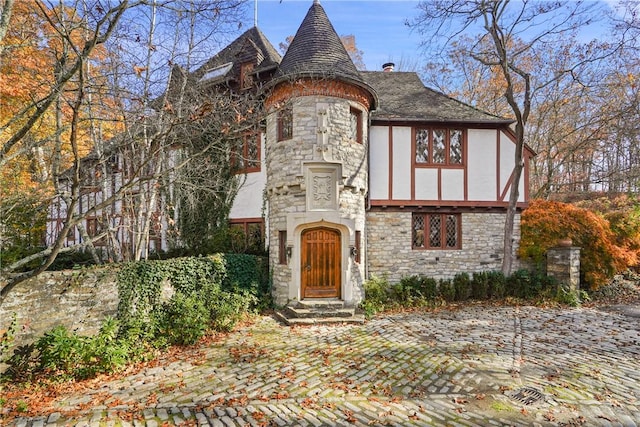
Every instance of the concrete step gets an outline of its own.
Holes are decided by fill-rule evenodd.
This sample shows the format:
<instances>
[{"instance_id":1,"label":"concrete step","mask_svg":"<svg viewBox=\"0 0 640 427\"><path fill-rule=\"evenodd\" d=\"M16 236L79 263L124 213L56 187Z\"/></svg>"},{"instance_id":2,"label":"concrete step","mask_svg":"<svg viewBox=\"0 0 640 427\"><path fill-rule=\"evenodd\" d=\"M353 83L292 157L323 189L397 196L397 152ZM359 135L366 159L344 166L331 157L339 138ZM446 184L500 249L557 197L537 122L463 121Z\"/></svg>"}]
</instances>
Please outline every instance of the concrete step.
<instances>
[{"instance_id":1,"label":"concrete step","mask_svg":"<svg viewBox=\"0 0 640 427\"><path fill-rule=\"evenodd\" d=\"M291 304L276 312L276 317L284 323L288 325L304 325L319 324L342 323L351 323L360 324L364 323L364 316L356 311L355 307L345 307L344 302L340 300L332 299L311 299L307 300L292 302Z\"/></svg>"},{"instance_id":2,"label":"concrete step","mask_svg":"<svg viewBox=\"0 0 640 427\"><path fill-rule=\"evenodd\" d=\"M351 317L355 314L355 310L352 308L340 308L336 309L330 308L303 308L286 306L282 311L287 317L294 318L311 318L334 317Z\"/></svg>"},{"instance_id":3,"label":"concrete step","mask_svg":"<svg viewBox=\"0 0 640 427\"><path fill-rule=\"evenodd\" d=\"M286 325L290 326L305 325L320 325L325 324L329 325L332 324L336 325L345 324L363 324L365 321L364 315L360 314L355 314L351 317L322 317L300 318L287 317L280 311L275 311L275 318Z\"/></svg>"},{"instance_id":4,"label":"concrete step","mask_svg":"<svg viewBox=\"0 0 640 427\"><path fill-rule=\"evenodd\" d=\"M344 308L344 301L333 299L309 299L295 302L289 305L289 306L297 308L306 309L335 309L333 310Z\"/></svg>"}]
</instances>

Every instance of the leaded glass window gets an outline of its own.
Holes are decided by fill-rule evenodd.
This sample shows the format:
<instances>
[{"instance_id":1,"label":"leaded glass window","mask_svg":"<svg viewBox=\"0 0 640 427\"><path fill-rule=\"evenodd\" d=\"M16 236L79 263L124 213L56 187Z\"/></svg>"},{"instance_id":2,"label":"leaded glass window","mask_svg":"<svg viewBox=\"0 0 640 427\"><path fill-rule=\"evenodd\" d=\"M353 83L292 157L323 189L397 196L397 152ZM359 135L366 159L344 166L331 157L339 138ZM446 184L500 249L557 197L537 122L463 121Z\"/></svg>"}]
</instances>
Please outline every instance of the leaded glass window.
<instances>
[{"instance_id":1,"label":"leaded glass window","mask_svg":"<svg viewBox=\"0 0 640 427\"><path fill-rule=\"evenodd\" d=\"M414 215L413 220L413 235L412 239L414 248L424 248L424 215Z\"/></svg>"},{"instance_id":2,"label":"leaded glass window","mask_svg":"<svg viewBox=\"0 0 640 427\"><path fill-rule=\"evenodd\" d=\"M278 141L286 140L292 138L293 134L293 108L289 105L284 107L278 111L278 120L277 124L278 136Z\"/></svg>"},{"instance_id":3,"label":"leaded glass window","mask_svg":"<svg viewBox=\"0 0 640 427\"><path fill-rule=\"evenodd\" d=\"M460 214L422 213L414 213L412 220L412 247L415 249L461 249L461 239L460 232L461 218Z\"/></svg>"},{"instance_id":4,"label":"leaded glass window","mask_svg":"<svg viewBox=\"0 0 640 427\"><path fill-rule=\"evenodd\" d=\"M420 129L416 131L416 163L429 163L429 131L425 129Z\"/></svg>"},{"instance_id":5,"label":"leaded glass window","mask_svg":"<svg viewBox=\"0 0 640 427\"><path fill-rule=\"evenodd\" d=\"M433 130L433 163L440 164L445 163L446 157L446 151L445 130Z\"/></svg>"},{"instance_id":6,"label":"leaded glass window","mask_svg":"<svg viewBox=\"0 0 640 427\"><path fill-rule=\"evenodd\" d=\"M462 130L451 130L450 137L449 164L462 164L462 148L463 144L462 137Z\"/></svg>"},{"instance_id":7,"label":"leaded glass window","mask_svg":"<svg viewBox=\"0 0 640 427\"><path fill-rule=\"evenodd\" d=\"M439 129L424 128L415 130L415 164L420 165L462 165L464 160L464 131L459 129Z\"/></svg>"}]
</instances>

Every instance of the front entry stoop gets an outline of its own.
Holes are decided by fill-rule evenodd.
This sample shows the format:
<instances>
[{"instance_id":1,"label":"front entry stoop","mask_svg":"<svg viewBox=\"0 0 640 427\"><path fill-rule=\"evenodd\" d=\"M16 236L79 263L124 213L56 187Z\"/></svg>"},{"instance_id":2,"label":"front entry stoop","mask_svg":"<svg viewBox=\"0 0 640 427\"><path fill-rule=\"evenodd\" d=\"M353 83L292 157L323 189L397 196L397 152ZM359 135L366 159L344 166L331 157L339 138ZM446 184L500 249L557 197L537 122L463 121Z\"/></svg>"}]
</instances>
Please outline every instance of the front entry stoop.
<instances>
[{"instance_id":1,"label":"front entry stoop","mask_svg":"<svg viewBox=\"0 0 640 427\"><path fill-rule=\"evenodd\" d=\"M340 300L332 299L308 299L306 300L293 302L281 309L276 311L276 318L289 326L296 325L335 324L364 324L364 315L356 312L355 307L345 307L344 302Z\"/></svg>"}]
</instances>

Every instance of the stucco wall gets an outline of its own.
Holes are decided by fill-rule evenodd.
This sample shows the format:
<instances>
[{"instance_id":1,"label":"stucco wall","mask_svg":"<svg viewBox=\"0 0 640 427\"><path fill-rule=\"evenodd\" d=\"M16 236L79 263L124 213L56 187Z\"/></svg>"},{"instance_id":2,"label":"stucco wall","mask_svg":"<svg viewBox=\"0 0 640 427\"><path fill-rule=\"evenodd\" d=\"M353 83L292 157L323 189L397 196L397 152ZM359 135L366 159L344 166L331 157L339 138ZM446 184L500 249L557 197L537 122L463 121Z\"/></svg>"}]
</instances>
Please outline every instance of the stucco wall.
<instances>
[{"instance_id":1,"label":"stucco wall","mask_svg":"<svg viewBox=\"0 0 640 427\"><path fill-rule=\"evenodd\" d=\"M420 274L436 278L449 278L460 272L475 272L497 270L501 268L503 248L504 213L462 213L462 250L424 250L412 249L412 212L394 212L375 211L367 213L367 245L368 275L387 276L391 282L397 282L404 276ZM520 234L519 225L521 216L517 215L514 237L518 243ZM517 260L514 264L514 270L519 267Z\"/></svg>"},{"instance_id":2,"label":"stucco wall","mask_svg":"<svg viewBox=\"0 0 640 427\"><path fill-rule=\"evenodd\" d=\"M263 216L263 194L266 182L264 138L263 134L260 139L260 161L261 169L257 172L253 172L237 176L241 183L242 183L235 198L229 215L230 219L259 218Z\"/></svg>"},{"instance_id":3,"label":"stucco wall","mask_svg":"<svg viewBox=\"0 0 640 427\"><path fill-rule=\"evenodd\" d=\"M501 195L507 193L514 163L515 144L504 132L494 129L467 129L466 162L464 166L414 167L412 161L413 137L412 128L407 126L393 126L390 133L389 126L376 125L370 128L370 168L371 172L370 187L370 200L388 200L399 201L412 200L412 185L415 200L432 201L439 200L455 202L502 202ZM525 202L525 179L521 179L519 202Z\"/></svg>"}]
</instances>

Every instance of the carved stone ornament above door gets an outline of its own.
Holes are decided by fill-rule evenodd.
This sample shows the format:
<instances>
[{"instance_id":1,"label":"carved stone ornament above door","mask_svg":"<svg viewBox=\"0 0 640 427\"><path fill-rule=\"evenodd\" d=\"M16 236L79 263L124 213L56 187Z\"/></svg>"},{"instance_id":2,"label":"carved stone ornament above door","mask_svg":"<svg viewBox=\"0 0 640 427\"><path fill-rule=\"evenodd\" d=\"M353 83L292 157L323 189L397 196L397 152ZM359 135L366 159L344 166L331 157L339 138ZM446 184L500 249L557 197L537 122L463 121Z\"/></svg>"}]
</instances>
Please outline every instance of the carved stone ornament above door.
<instances>
[{"instance_id":1,"label":"carved stone ornament above door","mask_svg":"<svg viewBox=\"0 0 640 427\"><path fill-rule=\"evenodd\" d=\"M311 211L318 210L326 211L337 210L338 202L337 180L338 172L338 165L309 165L306 169L307 210Z\"/></svg>"}]
</instances>

